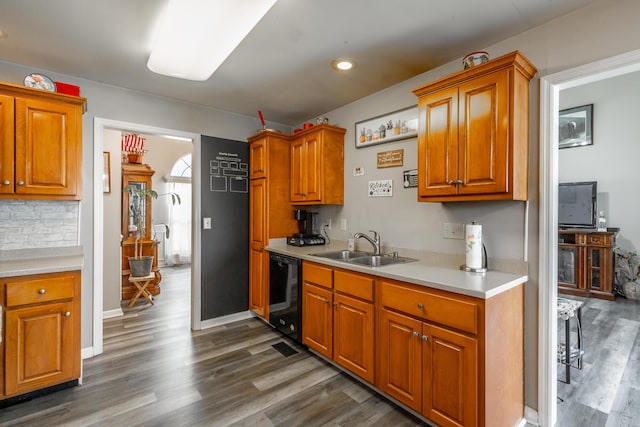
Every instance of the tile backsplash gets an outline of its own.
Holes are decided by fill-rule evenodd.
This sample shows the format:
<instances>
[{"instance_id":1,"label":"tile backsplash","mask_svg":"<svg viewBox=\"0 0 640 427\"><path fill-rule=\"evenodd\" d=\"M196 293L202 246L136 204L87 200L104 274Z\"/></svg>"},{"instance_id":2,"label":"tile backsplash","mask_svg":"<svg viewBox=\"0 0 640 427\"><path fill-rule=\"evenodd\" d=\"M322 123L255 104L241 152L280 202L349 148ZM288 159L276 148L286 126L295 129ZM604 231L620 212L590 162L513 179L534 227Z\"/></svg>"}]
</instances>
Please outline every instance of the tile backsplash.
<instances>
[{"instance_id":1,"label":"tile backsplash","mask_svg":"<svg viewBox=\"0 0 640 427\"><path fill-rule=\"evenodd\" d=\"M0 250L75 246L79 245L79 201L27 200L0 200Z\"/></svg>"}]
</instances>

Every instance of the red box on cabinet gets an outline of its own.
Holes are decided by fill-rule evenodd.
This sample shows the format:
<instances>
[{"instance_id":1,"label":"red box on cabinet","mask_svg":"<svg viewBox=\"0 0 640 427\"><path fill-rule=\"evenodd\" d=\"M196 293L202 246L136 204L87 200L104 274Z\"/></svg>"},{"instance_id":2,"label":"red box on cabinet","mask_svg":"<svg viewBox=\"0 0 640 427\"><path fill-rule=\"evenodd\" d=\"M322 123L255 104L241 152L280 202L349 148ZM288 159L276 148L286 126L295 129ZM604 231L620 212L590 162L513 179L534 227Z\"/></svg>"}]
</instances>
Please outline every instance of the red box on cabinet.
<instances>
[{"instance_id":1,"label":"red box on cabinet","mask_svg":"<svg viewBox=\"0 0 640 427\"><path fill-rule=\"evenodd\" d=\"M61 93L76 96L80 96L80 87L78 86L56 81L55 83L56 87L58 93Z\"/></svg>"}]
</instances>

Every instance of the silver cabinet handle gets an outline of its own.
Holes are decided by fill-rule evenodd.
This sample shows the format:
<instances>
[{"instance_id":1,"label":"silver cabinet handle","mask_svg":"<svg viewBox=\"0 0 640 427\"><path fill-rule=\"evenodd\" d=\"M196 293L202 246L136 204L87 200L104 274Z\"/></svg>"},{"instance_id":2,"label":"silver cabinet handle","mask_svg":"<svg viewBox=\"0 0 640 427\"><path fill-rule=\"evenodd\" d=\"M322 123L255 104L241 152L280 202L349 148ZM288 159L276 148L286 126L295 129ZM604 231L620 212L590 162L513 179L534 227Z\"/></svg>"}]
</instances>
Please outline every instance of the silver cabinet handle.
<instances>
[{"instance_id":1,"label":"silver cabinet handle","mask_svg":"<svg viewBox=\"0 0 640 427\"><path fill-rule=\"evenodd\" d=\"M337 301L336 303L335 301L333 304L334 307L337 307L338 305Z\"/></svg>"},{"instance_id":2,"label":"silver cabinet handle","mask_svg":"<svg viewBox=\"0 0 640 427\"><path fill-rule=\"evenodd\" d=\"M72 314L68 311L64 313L65 318L66 317L68 317Z\"/></svg>"},{"instance_id":3,"label":"silver cabinet handle","mask_svg":"<svg viewBox=\"0 0 640 427\"><path fill-rule=\"evenodd\" d=\"M414 337L419 337L419 333L416 331L414 331L413 334Z\"/></svg>"},{"instance_id":4,"label":"silver cabinet handle","mask_svg":"<svg viewBox=\"0 0 640 427\"><path fill-rule=\"evenodd\" d=\"M461 185L464 184L463 180L458 179L457 182L457 184Z\"/></svg>"},{"instance_id":5,"label":"silver cabinet handle","mask_svg":"<svg viewBox=\"0 0 640 427\"><path fill-rule=\"evenodd\" d=\"M454 185L457 183L453 180L450 180L449 183L449 185Z\"/></svg>"},{"instance_id":6,"label":"silver cabinet handle","mask_svg":"<svg viewBox=\"0 0 640 427\"><path fill-rule=\"evenodd\" d=\"M3 185L10 185L11 182L8 180L4 180L3 183Z\"/></svg>"},{"instance_id":7,"label":"silver cabinet handle","mask_svg":"<svg viewBox=\"0 0 640 427\"><path fill-rule=\"evenodd\" d=\"M424 307L425 306L421 303L418 303L417 306L419 309L423 309Z\"/></svg>"},{"instance_id":8,"label":"silver cabinet handle","mask_svg":"<svg viewBox=\"0 0 640 427\"><path fill-rule=\"evenodd\" d=\"M39 292L39 294L45 294L46 292L46 290L45 289L41 289L37 292Z\"/></svg>"},{"instance_id":9,"label":"silver cabinet handle","mask_svg":"<svg viewBox=\"0 0 640 427\"><path fill-rule=\"evenodd\" d=\"M18 182L17 180L17 185L21 186L25 184L24 181L20 180Z\"/></svg>"},{"instance_id":10,"label":"silver cabinet handle","mask_svg":"<svg viewBox=\"0 0 640 427\"><path fill-rule=\"evenodd\" d=\"M325 298L325 303L328 304L329 304L329 302L328 298Z\"/></svg>"},{"instance_id":11,"label":"silver cabinet handle","mask_svg":"<svg viewBox=\"0 0 640 427\"><path fill-rule=\"evenodd\" d=\"M427 335L423 335L421 338L422 338L422 341L426 341L428 340L428 336Z\"/></svg>"}]
</instances>

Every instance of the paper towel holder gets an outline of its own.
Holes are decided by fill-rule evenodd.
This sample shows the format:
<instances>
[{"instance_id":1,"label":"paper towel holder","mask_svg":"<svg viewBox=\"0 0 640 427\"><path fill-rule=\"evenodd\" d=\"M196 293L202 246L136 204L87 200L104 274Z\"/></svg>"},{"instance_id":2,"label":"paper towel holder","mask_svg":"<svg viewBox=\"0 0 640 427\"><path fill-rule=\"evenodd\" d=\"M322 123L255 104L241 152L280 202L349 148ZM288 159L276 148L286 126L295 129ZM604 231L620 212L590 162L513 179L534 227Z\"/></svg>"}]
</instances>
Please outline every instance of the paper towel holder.
<instances>
[{"instance_id":1,"label":"paper towel holder","mask_svg":"<svg viewBox=\"0 0 640 427\"><path fill-rule=\"evenodd\" d=\"M486 248L484 244L485 243L482 244L483 250L483 266L479 268L468 267L465 265L460 265L460 269L466 272L468 272L483 273L488 271L487 264L487 257Z\"/></svg>"}]
</instances>

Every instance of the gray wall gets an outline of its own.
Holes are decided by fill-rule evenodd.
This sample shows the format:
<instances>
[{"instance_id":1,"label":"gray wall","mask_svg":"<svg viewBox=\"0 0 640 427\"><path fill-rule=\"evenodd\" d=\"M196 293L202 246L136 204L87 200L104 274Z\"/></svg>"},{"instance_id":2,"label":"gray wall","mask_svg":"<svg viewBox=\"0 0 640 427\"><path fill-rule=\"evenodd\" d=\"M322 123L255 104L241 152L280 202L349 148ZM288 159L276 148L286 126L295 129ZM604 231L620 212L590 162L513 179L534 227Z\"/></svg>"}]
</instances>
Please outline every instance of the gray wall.
<instances>
[{"instance_id":1,"label":"gray wall","mask_svg":"<svg viewBox=\"0 0 640 427\"><path fill-rule=\"evenodd\" d=\"M560 109L594 103L593 132L593 145L569 148L559 150L559 182L598 181L598 211L604 211L609 227L621 228L615 243L623 249L633 251L640 249L640 222L638 218L637 185L638 179L635 175L640 157L640 145L637 141L637 101L640 97L640 71L560 92Z\"/></svg>"},{"instance_id":2,"label":"gray wall","mask_svg":"<svg viewBox=\"0 0 640 427\"><path fill-rule=\"evenodd\" d=\"M538 293L538 280L538 249L539 77L640 48L640 28L635 21L640 12L640 3L634 0L600 0L583 9L491 46L477 46L478 50L487 50L493 58L517 49L522 52L538 67L538 75L530 83L530 145L529 202L501 202L417 203L415 189L406 190L401 187L401 170L415 168L417 164L415 139L358 149L354 145L354 123L416 104L412 89L461 69L460 61L453 62L350 104L325 114L332 123L347 128L345 139L345 205L341 207L323 207L319 209L321 218L332 217L334 224L329 236L341 239L356 231L377 230L382 234L383 244L454 253L463 253L462 242L443 238L443 222L466 222L473 219L483 223L489 257L529 261L529 279L525 293L525 404L537 409ZM376 169L376 152L404 147L404 166L400 168ZM376 179L393 179L395 189L393 198L368 198L364 191L367 181ZM357 166L364 166L366 174L361 177L352 177L352 169ZM337 230L341 217L347 220L347 232Z\"/></svg>"}]
</instances>

